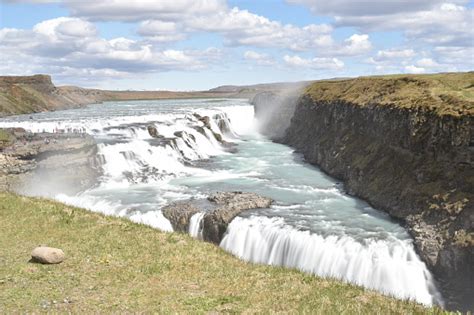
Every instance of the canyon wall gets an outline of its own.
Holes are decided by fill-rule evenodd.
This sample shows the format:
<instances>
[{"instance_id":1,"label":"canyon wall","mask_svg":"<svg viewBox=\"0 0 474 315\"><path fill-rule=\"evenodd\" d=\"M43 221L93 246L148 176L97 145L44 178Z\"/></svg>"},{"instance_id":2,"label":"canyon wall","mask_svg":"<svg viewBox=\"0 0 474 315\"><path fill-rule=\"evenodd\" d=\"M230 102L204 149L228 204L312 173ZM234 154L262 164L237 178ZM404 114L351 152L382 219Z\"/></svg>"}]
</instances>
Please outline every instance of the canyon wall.
<instances>
[{"instance_id":1,"label":"canyon wall","mask_svg":"<svg viewBox=\"0 0 474 315\"><path fill-rule=\"evenodd\" d=\"M401 221L413 236L418 253L436 277L449 309L474 310L474 184L474 110L472 94L474 73L448 75L422 76L378 77L315 83L306 89L297 102L292 116L277 106L279 119L286 115L290 123L283 136L274 139L292 146L303 155L308 162L316 165L332 176L344 181L347 192L363 199ZM256 117L269 105L264 102L256 102ZM293 108L291 101L287 106Z\"/></svg>"}]
</instances>

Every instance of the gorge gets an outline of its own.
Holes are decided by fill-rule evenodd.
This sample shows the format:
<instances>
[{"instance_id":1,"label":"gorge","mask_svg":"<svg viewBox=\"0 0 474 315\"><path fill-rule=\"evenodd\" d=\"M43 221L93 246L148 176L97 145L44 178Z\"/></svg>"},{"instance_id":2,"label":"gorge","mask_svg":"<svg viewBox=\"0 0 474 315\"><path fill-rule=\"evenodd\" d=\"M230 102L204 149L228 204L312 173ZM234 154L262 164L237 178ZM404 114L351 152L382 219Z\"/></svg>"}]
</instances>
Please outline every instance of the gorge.
<instances>
[{"instance_id":1,"label":"gorge","mask_svg":"<svg viewBox=\"0 0 474 315\"><path fill-rule=\"evenodd\" d=\"M447 308L470 310L474 308L472 297L474 290L474 188L474 144L473 101L459 93L472 93L474 73L409 77L391 77L369 78L316 83L307 88L299 99L273 93L258 95L254 98L257 118L261 116L267 123L262 127L274 140L295 147L309 163L315 164L330 175L342 180L348 193L360 197L404 223L415 240L417 251L434 274L447 301ZM286 121L289 127L283 131L275 121ZM269 110L269 104L274 104L275 111Z\"/></svg>"},{"instance_id":2,"label":"gorge","mask_svg":"<svg viewBox=\"0 0 474 315\"><path fill-rule=\"evenodd\" d=\"M1 128L18 128L73 145L75 138L84 139L84 146L87 159L81 158L82 163L90 163L96 182L91 181L78 192L65 190L75 182L55 184L56 176L40 177L50 189L40 191L38 184L18 191L33 195L48 196L69 204L147 224L165 231L183 231L218 244L222 248L247 261L296 268L312 274L336 278L401 298L409 298L428 305L440 304L452 309L471 309L469 297L472 291L472 104L451 92L429 100L430 78L401 77L397 78L366 78L317 82L302 90L279 93L266 91L253 97L253 106L245 99L198 99L110 102L75 109L2 118L0 124ZM253 193L272 199L274 204L247 205L247 211L231 213L224 226L205 218L216 206L204 204L207 197L219 191ZM176 208L179 216L184 208L192 210L176 220L164 209L176 203L190 202L190 206ZM469 81L473 77L469 72L461 81L466 93L470 93ZM205 236L213 226L220 226L211 237ZM82 132L75 137L66 130ZM41 150L54 146L44 143ZM320 169L310 166L306 162L317 165ZM370 204L352 196L359 196Z\"/></svg>"}]
</instances>

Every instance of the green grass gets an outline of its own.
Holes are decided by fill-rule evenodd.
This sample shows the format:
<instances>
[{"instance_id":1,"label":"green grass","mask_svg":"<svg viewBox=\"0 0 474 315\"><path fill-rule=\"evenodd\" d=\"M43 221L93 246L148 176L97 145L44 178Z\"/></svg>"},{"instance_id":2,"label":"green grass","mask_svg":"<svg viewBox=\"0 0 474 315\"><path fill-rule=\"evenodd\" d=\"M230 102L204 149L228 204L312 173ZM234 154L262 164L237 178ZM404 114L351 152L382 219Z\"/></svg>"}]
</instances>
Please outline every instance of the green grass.
<instances>
[{"instance_id":1,"label":"green grass","mask_svg":"<svg viewBox=\"0 0 474 315\"><path fill-rule=\"evenodd\" d=\"M401 301L334 280L322 279L296 271L273 267L248 264L226 253L214 245L194 240L186 235L163 232L119 218L108 217L47 200L24 197L0 192L0 313L66 312L83 313L114 312L203 313L211 312L236 313L303 313L326 314L356 313L403 314L438 314L443 312L436 308L426 308L413 302ZM60 265L45 265L29 263L31 249L41 244L62 248L68 258Z\"/></svg>"},{"instance_id":2,"label":"green grass","mask_svg":"<svg viewBox=\"0 0 474 315\"><path fill-rule=\"evenodd\" d=\"M0 149L2 149L7 146L11 143L13 137L9 132L5 130L0 128Z\"/></svg>"},{"instance_id":3,"label":"green grass","mask_svg":"<svg viewBox=\"0 0 474 315\"><path fill-rule=\"evenodd\" d=\"M315 101L329 101L341 100L361 106L378 105L385 105L409 109L417 109L421 108L430 110L439 115L449 115L453 116L474 115L474 72L451 73L424 75L396 75L363 77L352 79L315 82L306 89L305 94L309 96Z\"/></svg>"}]
</instances>

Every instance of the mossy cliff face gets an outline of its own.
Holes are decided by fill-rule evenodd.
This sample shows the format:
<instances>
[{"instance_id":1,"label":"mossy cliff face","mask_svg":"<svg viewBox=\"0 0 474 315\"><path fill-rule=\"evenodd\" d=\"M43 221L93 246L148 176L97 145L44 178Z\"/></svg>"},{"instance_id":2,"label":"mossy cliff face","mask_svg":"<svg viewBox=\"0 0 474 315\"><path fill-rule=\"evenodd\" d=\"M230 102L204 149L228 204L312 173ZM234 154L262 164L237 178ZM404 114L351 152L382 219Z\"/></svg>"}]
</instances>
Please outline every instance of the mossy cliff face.
<instances>
[{"instance_id":1,"label":"mossy cliff face","mask_svg":"<svg viewBox=\"0 0 474 315\"><path fill-rule=\"evenodd\" d=\"M469 310L474 309L474 246L474 116L468 112L471 105L458 97L457 101L462 105L460 112L456 105L439 102L433 108L422 103L417 104L362 103L346 92L351 88L364 89L356 79L339 82L329 82L317 83L308 88L298 101L289 127L280 141L294 147L303 154L307 161L318 166L327 173L344 181L347 191L366 200L376 207L403 221L414 238L418 252L434 274L447 301L447 308ZM382 86L403 86L399 78L384 80ZM372 85L367 84L367 93L375 93L369 99L376 99L377 83L375 79ZM340 90L331 90L332 95L319 91L318 87L330 86ZM412 87L418 85L417 80L401 78ZM393 93L400 95L406 92L395 89ZM346 95L339 99L336 95Z\"/></svg>"}]
</instances>

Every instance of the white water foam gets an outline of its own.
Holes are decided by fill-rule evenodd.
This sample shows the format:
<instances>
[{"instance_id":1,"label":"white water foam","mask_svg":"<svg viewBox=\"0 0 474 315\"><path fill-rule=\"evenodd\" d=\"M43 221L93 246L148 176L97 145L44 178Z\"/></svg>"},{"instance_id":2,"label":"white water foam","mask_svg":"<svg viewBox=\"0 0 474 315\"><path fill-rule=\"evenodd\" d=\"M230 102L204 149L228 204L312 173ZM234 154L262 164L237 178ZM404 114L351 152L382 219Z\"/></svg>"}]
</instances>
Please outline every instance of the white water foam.
<instances>
[{"instance_id":1,"label":"white water foam","mask_svg":"<svg viewBox=\"0 0 474 315\"><path fill-rule=\"evenodd\" d=\"M189 233L193 238L202 239L202 228L201 224L202 220L204 217L205 213L203 212L198 212L191 217L189 225L189 229L188 231Z\"/></svg>"},{"instance_id":2,"label":"white water foam","mask_svg":"<svg viewBox=\"0 0 474 315\"><path fill-rule=\"evenodd\" d=\"M231 125L234 132L239 135L257 135L257 124L256 120L254 116L254 106L227 106L225 107L217 107L221 110L226 113Z\"/></svg>"},{"instance_id":3,"label":"white water foam","mask_svg":"<svg viewBox=\"0 0 474 315\"><path fill-rule=\"evenodd\" d=\"M209 178L209 180L222 180L246 175L236 175L223 170L216 172L190 166L188 162L205 159L218 155L228 154L216 138L216 133L228 141L238 141L238 134L234 129L225 111L221 109L206 109L170 114L158 114L143 116L124 116L102 121L89 120L73 121L50 121L38 122L24 121L3 123L10 127L22 127L34 132L40 131L79 130L89 132L112 141L98 144L98 156L101 162L102 174L99 186L75 196L59 195L55 198L65 203L110 215L126 217L135 222L146 224L164 231L173 231L172 226L159 209L170 201L190 198L192 196L169 184L169 179L184 177ZM124 204L122 199L128 189L143 191L148 187L156 191L157 196L151 207L157 210L134 210L134 207L140 208L140 204ZM253 106L235 106L241 109L234 121L238 118L244 122L253 120ZM157 129L158 134L172 139L158 145L148 142L153 140L146 128L151 125ZM199 214L192 219L192 236L200 238L200 225L203 215ZM210 117L210 129L191 112ZM218 125L224 125L224 132ZM236 113L236 108L229 111ZM195 192L193 197L200 197ZM199 132L200 127L203 132Z\"/></svg>"},{"instance_id":4,"label":"white water foam","mask_svg":"<svg viewBox=\"0 0 474 315\"><path fill-rule=\"evenodd\" d=\"M403 299L412 299L427 305L440 302L439 296L436 290L431 276L425 265L417 256L412 245L407 242L393 238L388 240L367 240L364 244L356 241L350 237L342 237L330 236L325 238L316 234L312 234L307 231L299 231L285 224L281 218L272 218L253 216L249 218L236 217L230 224L220 246L224 249L245 260L251 262L295 268L303 271L321 276L336 278L372 289Z\"/></svg>"}]
</instances>

